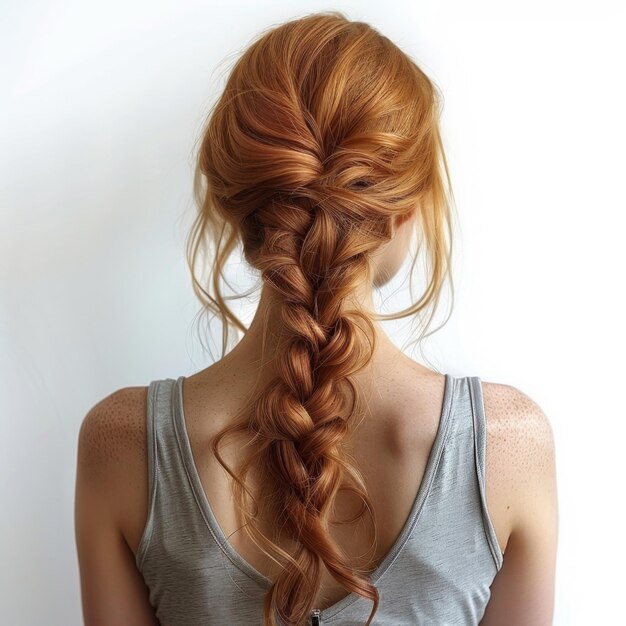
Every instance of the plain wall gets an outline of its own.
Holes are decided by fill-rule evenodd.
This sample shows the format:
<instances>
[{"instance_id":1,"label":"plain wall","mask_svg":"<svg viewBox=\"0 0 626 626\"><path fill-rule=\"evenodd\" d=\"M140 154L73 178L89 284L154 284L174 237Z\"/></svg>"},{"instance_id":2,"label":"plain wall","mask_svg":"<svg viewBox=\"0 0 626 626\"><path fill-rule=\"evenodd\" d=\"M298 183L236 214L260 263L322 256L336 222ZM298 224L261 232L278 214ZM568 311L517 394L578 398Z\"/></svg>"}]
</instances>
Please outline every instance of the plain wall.
<instances>
[{"instance_id":1,"label":"plain wall","mask_svg":"<svg viewBox=\"0 0 626 626\"><path fill-rule=\"evenodd\" d=\"M429 362L447 372L515 386L533 398L550 418L556 439L560 523L555 624L610 624L622 615L625 551L621 538L620 495L623 491L624 425L624 213L624 15L617 3L559 2L513 4L438 2L274 2L270 3L134 2L81 3L59 0L55 4L30 1L5 3L0 10L0 386L2 401L0 447L0 623L16 626L81 624L80 592L73 523L77 433L83 416L97 401L119 388L194 372L210 364L196 337L192 319L197 310L184 257L184 238L194 209L191 194L192 157L203 115L221 88L229 65L262 29L311 11L336 8L381 30L417 61L445 94L442 124L452 176L459 224L454 245L454 308L448 323L426 343ZM406 285L400 276L386 288L387 310L398 310L408 304ZM410 335L406 320L385 326L400 347Z\"/></svg>"}]
</instances>

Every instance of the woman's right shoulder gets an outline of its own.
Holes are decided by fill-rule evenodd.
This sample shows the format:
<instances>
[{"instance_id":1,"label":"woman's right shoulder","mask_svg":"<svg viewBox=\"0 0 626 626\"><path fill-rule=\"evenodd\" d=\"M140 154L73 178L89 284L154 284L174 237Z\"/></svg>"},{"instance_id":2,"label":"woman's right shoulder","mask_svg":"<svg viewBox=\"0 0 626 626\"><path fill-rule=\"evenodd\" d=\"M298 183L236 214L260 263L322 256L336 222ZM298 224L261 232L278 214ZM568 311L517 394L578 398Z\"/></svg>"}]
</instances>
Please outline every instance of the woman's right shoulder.
<instances>
[{"instance_id":1,"label":"woman's right shoulder","mask_svg":"<svg viewBox=\"0 0 626 626\"><path fill-rule=\"evenodd\" d=\"M482 382L483 398L487 436L486 464L487 484L491 485L496 507L505 507L512 531L521 524L535 498L538 487L550 481L555 468L555 445L553 429L549 418L536 401L525 392L512 385L492 382Z\"/></svg>"},{"instance_id":2,"label":"woman's right shoulder","mask_svg":"<svg viewBox=\"0 0 626 626\"><path fill-rule=\"evenodd\" d=\"M482 385L487 431L498 444L517 457L521 455L528 461L544 465L550 462L554 452L554 434L550 420L538 403L526 393L518 388L508 384L482 381Z\"/></svg>"},{"instance_id":3,"label":"woman's right shoulder","mask_svg":"<svg viewBox=\"0 0 626 626\"><path fill-rule=\"evenodd\" d=\"M514 386L502 383L482 382L486 430L485 482L489 509L493 518L500 520L502 550L505 554L503 565L492 588L492 599L485 624L494 623L518 602L510 594L524 595L528 601L521 614L526 620L534 615L537 619L522 623L548 623L553 594L558 528L555 439L550 419L536 401L525 392Z\"/></svg>"}]
</instances>

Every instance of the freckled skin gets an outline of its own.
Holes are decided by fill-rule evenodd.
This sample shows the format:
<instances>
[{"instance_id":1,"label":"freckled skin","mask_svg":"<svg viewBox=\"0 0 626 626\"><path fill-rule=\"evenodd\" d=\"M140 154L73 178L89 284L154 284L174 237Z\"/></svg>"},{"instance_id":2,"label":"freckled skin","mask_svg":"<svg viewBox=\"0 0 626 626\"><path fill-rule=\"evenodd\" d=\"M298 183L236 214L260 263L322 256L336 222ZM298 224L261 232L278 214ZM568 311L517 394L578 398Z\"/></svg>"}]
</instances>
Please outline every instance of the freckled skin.
<instances>
[{"instance_id":1,"label":"freckled skin","mask_svg":"<svg viewBox=\"0 0 626 626\"><path fill-rule=\"evenodd\" d=\"M110 472L120 472L125 473L128 468L126 464L130 457L136 466L147 464L146 433L146 426L145 422L147 387L127 387L114 392L99 402L92 408L82 424L80 434L80 445L81 459L90 461L84 465L85 477L95 480Z\"/></svg>"},{"instance_id":2,"label":"freckled skin","mask_svg":"<svg viewBox=\"0 0 626 626\"><path fill-rule=\"evenodd\" d=\"M558 540L558 512L554 436L550 422L536 402L523 392L511 385L483 382L484 407L487 421L486 476L487 502L504 555L504 562L491 587L491 597L481 625L517 624L552 625L557 544ZM501 519L506 532L501 535L495 521Z\"/></svg>"},{"instance_id":3,"label":"freckled skin","mask_svg":"<svg viewBox=\"0 0 626 626\"><path fill-rule=\"evenodd\" d=\"M136 568L134 556L121 529L126 526L131 518L137 522L140 517L145 525L148 493L147 478L146 405L147 387L128 387L116 391L99 402L88 412L81 425L78 440L75 503L75 535L80 571L84 624L89 625L132 624L139 626L159 626L148 600L148 593L141 575Z\"/></svg>"},{"instance_id":4,"label":"freckled skin","mask_svg":"<svg viewBox=\"0 0 626 626\"><path fill-rule=\"evenodd\" d=\"M511 502L516 502L531 492L537 476L549 470L553 464L553 436L550 423L537 404L523 392L509 385L483 382L483 390L487 429L486 482L495 507L505 507L506 512L511 510ZM510 528L519 520L519 512L514 509L507 517Z\"/></svg>"}]
</instances>

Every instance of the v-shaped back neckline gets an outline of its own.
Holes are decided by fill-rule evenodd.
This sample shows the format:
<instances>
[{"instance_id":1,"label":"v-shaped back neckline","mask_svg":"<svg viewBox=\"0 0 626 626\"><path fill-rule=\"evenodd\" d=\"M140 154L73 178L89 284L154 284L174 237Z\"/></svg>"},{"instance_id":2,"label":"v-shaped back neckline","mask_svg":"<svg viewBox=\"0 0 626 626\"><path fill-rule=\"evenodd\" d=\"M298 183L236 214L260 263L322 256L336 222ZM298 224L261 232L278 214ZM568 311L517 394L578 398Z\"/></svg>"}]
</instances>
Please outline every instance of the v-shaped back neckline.
<instances>
[{"instance_id":1,"label":"v-shaped back neckline","mask_svg":"<svg viewBox=\"0 0 626 626\"><path fill-rule=\"evenodd\" d=\"M184 413L183 398L183 383L186 377L181 375L176 380L170 379L173 383L172 404L172 413L177 441L186 471L195 499L206 524L214 539L235 566L265 589L269 589L274 582L260 572L240 555L229 542L214 513L203 486L194 459ZM396 559L413 533L430 490L448 434L456 378L446 372L442 405L437 432L430 451L422 479L406 522L389 551L368 578L373 585L384 574ZM340 600L320 611L322 621L331 618L363 596L351 591Z\"/></svg>"}]
</instances>

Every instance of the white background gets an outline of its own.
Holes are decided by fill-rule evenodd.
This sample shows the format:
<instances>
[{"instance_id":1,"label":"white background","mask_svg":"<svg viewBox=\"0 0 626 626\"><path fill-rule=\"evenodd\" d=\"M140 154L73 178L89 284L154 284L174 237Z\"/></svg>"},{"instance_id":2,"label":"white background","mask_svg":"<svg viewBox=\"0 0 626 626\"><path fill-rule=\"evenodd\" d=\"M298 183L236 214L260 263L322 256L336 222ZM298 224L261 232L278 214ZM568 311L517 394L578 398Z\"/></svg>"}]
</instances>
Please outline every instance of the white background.
<instances>
[{"instance_id":1,"label":"white background","mask_svg":"<svg viewBox=\"0 0 626 626\"><path fill-rule=\"evenodd\" d=\"M73 530L73 504L77 433L83 416L99 400L118 388L195 372L211 363L199 347L192 320L197 308L184 259L183 242L192 215L191 174L195 142L208 105L216 97L230 64L262 29L311 11L338 8L350 18L368 21L413 57L444 92L443 128L456 199L459 225L455 245L455 300L451 320L428 342L427 357L441 370L516 386L533 398L550 418L556 438L560 507L560 526L555 624L614 624L623 618L624 561L622 501L625 423L624 310L625 121L623 10L615 4L591 2L340 2L330 5L314 2L89 2L13 0L0 9L0 429L0 623L16 626L81 624L80 593ZM399 345L408 337L406 321L386 326ZM394 311L407 304L405 290L393 296Z\"/></svg>"}]
</instances>

